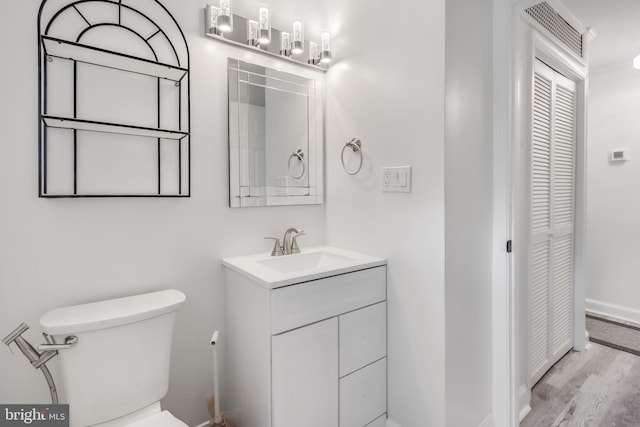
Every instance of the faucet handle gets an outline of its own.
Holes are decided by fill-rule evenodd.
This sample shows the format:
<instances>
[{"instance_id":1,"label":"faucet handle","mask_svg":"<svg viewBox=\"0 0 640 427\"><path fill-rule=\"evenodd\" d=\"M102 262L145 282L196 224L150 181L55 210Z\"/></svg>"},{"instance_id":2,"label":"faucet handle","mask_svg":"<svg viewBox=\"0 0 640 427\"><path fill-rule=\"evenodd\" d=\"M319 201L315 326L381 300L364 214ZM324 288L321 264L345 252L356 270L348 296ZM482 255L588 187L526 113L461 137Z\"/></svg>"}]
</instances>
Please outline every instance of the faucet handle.
<instances>
[{"instance_id":1,"label":"faucet handle","mask_svg":"<svg viewBox=\"0 0 640 427\"><path fill-rule=\"evenodd\" d=\"M297 243L297 238L306 234L304 231L301 231L301 232L293 236L292 240L291 251L292 254L297 254L301 252Z\"/></svg>"},{"instance_id":2,"label":"faucet handle","mask_svg":"<svg viewBox=\"0 0 640 427\"><path fill-rule=\"evenodd\" d=\"M265 239L273 239L275 242L274 247L271 253L271 256L280 256L284 255L280 242L279 238L273 237L265 237Z\"/></svg>"}]
</instances>

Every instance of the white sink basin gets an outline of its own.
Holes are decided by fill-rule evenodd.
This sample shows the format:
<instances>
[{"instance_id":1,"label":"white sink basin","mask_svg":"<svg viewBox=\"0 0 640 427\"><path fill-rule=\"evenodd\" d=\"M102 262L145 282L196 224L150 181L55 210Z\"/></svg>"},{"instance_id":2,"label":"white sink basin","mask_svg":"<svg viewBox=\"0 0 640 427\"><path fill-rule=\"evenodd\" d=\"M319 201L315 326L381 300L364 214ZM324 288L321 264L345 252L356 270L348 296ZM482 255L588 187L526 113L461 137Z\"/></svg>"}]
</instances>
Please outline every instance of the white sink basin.
<instances>
[{"instance_id":1,"label":"white sink basin","mask_svg":"<svg viewBox=\"0 0 640 427\"><path fill-rule=\"evenodd\" d=\"M338 274L342 274L357 270L386 264L386 260L380 258L329 246L314 247L302 249L300 254L277 256L270 256L270 254L259 254L223 259L223 265L253 279L258 283L269 288L275 288L303 281L313 280Z\"/></svg>"},{"instance_id":2,"label":"white sink basin","mask_svg":"<svg viewBox=\"0 0 640 427\"><path fill-rule=\"evenodd\" d=\"M315 252L302 252L295 255L271 257L257 261L258 263L281 273L288 274L311 269L327 269L329 270L343 266L353 262L354 258L336 254L330 252L319 251Z\"/></svg>"}]
</instances>

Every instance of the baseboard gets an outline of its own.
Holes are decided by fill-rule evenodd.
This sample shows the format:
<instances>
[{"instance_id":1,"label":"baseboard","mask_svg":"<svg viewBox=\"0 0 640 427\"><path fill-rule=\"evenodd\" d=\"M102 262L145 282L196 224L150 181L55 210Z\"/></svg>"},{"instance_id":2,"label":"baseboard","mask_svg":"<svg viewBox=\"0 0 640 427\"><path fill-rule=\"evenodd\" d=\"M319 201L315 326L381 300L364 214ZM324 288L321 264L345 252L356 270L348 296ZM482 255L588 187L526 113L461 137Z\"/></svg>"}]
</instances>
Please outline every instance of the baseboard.
<instances>
[{"instance_id":1,"label":"baseboard","mask_svg":"<svg viewBox=\"0 0 640 427\"><path fill-rule=\"evenodd\" d=\"M493 415L491 413L483 422L479 427L494 427L493 419ZM401 426L391 419L387 419L386 422L386 427L399 427ZM208 421L197 425L196 427L206 427L210 426L210 422ZM487 420L489 420L489 417L491 422L487 424Z\"/></svg>"},{"instance_id":2,"label":"baseboard","mask_svg":"<svg viewBox=\"0 0 640 427\"><path fill-rule=\"evenodd\" d=\"M590 339L589 333L586 329L585 332L585 346L584 350L587 351L591 349L592 345Z\"/></svg>"},{"instance_id":3,"label":"baseboard","mask_svg":"<svg viewBox=\"0 0 640 427\"><path fill-rule=\"evenodd\" d=\"M526 406L521 407L521 409L519 413L519 421L522 422L526 416L530 413L532 409L530 405L528 404L524 405Z\"/></svg>"},{"instance_id":4,"label":"baseboard","mask_svg":"<svg viewBox=\"0 0 640 427\"><path fill-rule=\"evenodd\" d=\"M494 427L495 425L495 421L492 413L490 413L482 422L478 427Z\"/></svg>"},{"instance_id":5,"label":"baseboard","mask_svg":"<svg viewBox=\"0 0 640 427\"><path fill-rule=\"evenodd\" d=\"M626 324L637 327L640 327L640 310L628 307L612 304L590 299L586 299L586 312L587 314Z\"/></svg>"},{"instance_id":6,"label":"baseboard","mask_svg":"<svg viewBox=\"0 0 640 427\"><path fill-rule=\"evenodd\" d=\"M386 427L400 427L400 425L396 423L396 422L389 418L386 421Z\"/></svg>"},{"instance_id":7,"label":"baseboard","mask_svg":"<svg viewBox=\"0 0 640 427\"><path fill-rule=\"evenodd\" d=\"M519 388L519 405L520 409L519 416L520 423L529 413L532 409L530 405L531 399L531 391L528 386L523 384Z\"/></svg>"}]
</instances>

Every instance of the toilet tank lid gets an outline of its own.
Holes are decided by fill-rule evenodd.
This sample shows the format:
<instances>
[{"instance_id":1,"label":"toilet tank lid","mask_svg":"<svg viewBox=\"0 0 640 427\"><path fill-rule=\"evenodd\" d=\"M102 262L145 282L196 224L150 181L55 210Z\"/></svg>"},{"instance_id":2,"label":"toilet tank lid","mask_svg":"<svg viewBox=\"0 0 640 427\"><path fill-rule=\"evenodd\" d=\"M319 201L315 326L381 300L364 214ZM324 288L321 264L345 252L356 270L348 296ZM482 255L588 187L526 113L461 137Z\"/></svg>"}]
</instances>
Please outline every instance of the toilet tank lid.
<instances>
[{"instance_id":1,"label":"toilet tank lid","mask_svg":"<svg viewBox=\"0 0 640 427\"><path fill-rule=\"evenodd\" d=\"M41 326L47 334L52 335L70 334L113 327L135 322L154 317L177 310L184 302L186 298L182 292L172 289L155 292L60 308L52 310L43 315L40 320Z\"/></svg>"}]
</instances>

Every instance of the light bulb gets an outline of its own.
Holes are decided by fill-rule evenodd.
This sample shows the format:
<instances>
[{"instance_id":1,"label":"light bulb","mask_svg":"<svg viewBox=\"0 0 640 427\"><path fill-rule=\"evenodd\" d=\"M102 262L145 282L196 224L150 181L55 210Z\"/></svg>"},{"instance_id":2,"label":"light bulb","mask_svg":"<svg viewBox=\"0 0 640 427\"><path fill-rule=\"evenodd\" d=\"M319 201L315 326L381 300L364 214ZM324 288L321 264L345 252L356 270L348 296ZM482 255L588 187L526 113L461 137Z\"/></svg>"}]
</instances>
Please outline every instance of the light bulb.
<instances>
[{"instance_id":1,"label":"light bulb","mask_svg":"<svg viewBox=\"0 0 640 427\"><path fill-rule=\"evenodd\" d=\"M318 61L318 44L310 40L309 45L309 52L308 63L311 64L316 65Z\"/></svg>"},{"instance_id":2,"label":"light bulb","mask_svg":"<svg viewBox=\"0 0 640 427\"><path fill-rule=\"evenodd\" d=\"M640 55L639 55L635 57L633 61L633 67L637 69L640 69Z\"/></svg>"},{"instance_id":3,"label":"light bulb","mask_svg":"<svg viewBox=\"0 0 640 427\"><path fill-rule=\"evenodd\" d=\"M219 14L219 8L211 5L206 5L207 27L207 34L219 34L217 27L217 18Z\"/></svg>"},{"instance_id":4,"label":"light bulb","mask_svg":"<svg viewBox=\"0 0 640 427\"><path fill-rule=\"evenodd\" d=\"M269 9L264 6L259 8L259 24L258 39L258 43L265 45L270 43L271 39L271 29L269 19Z\"/></svg>"},{"instance_id":5,"label":"light bulb","mask_svg":"<svg viewBox=\"0 0 640 427\"><path fill-rule=\"evenodd\" d=\"M302 22L299 20L294 20L293 25L293 37L292 50L291 50L293 54L299 54L303 53L304 49L304 31Z\"/></svg>"},{"instance_id":6,"label":"light bulb","mask_svg":"<svg viewBox=\"0 0 640 427\"><path fill-rule=\"evenodd\" d=\"M287 32L281 32L281 45L280 54L286 56L290 56L291 54L291 43L290 34Z\"/></svg>"},{"instance_id":7,"label":"light bulb","mask_svg":"<svg viewBox=\"0 0 640 427\"><path fill-rule=\"evenodd\" d=\"M251 46L257 46L258 44L258 22L253 20L248 20L247 23L247 44Z\"/></svg>"},{"instance_id":8,"label":"light bulb","mask_svg":"<svg viewBox=\"0 0 640 427\"><path fill-rule=\"evenodd\" d=\"M321 43L320 58L320 62L326 64L331 62L332 60L331 46L330 35L328 32L323 32L321 35Z\"/></svg>"},{"instance_id":9,"label":"light bulb","mask_svg":"<svg viewBox=\"0 0 640 427\"><path fill-rule=\"evenodd\" d=\"M219 14L217 18L217 27L220 31L224 33L231 32L233 28L232 19L231 5L230 0L220 0L220 9Z\"/></svg>"}]
</instances>

